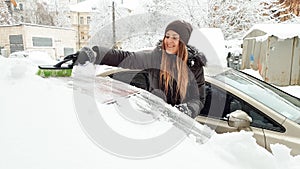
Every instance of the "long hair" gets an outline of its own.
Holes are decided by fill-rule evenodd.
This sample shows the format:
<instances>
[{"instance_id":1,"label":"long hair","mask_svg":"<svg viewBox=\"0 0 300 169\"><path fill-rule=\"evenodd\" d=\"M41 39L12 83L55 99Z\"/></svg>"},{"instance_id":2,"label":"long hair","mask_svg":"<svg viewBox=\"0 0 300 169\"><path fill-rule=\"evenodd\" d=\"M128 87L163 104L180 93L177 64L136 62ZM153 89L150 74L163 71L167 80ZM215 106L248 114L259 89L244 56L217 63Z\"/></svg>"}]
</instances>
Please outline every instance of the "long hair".
<instances>
[{"instance_id":1,"label":"long hair","mask_svg":"<svg viewBox=\"0 0 300 169\"><path fill-rule=\"evenodd\" d=\"M163 39L162 46L162 58L160 68L160 80L159 82L160 86L164 87L164 91L166 95L168 94L169 86L169 85L173 87L173 80L177 80L177 83L175 97L178 97L178 93L180 96L181 101L185 98L187 90L188 82L188 66L187 68L188 52L186 46L183 42L179 41L179 49L177 53L176 62L169 57L167 56L166 51L164 40Z\"/></svg>"}]
</instances>

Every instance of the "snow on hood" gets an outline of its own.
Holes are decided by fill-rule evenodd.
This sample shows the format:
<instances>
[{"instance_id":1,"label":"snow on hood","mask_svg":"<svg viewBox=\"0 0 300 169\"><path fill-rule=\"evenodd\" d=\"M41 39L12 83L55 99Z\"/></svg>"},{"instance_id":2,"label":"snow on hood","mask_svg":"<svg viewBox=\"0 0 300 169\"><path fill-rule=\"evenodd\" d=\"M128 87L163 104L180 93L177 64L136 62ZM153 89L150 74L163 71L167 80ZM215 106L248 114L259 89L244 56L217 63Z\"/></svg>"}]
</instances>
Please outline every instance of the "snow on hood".
<instances>
[{"instance_id":1,"label":"snow on hood","mask_svg":"<svg viewBox=\"0 0 300 169\"><path fill-rule=\"evenodd\" d=\"M262 41L266 40L269 36L275 36L282 40L295 37L297 36L300 37L300 24L256 24L245 34L244 38L250 33L255 30L259 30L266 33L266 35L261 36L257 37L257 40Z\"/></svg>"}]
</instances>

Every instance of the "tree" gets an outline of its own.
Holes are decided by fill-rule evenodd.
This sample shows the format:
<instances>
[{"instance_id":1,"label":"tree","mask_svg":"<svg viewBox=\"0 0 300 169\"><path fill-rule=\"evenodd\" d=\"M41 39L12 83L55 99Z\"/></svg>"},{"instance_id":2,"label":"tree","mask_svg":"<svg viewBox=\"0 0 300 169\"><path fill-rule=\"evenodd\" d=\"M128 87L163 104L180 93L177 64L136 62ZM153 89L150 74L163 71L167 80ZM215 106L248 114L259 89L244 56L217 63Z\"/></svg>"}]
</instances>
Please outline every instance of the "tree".
<instances>
[{"instance_id":1,"label":"tree","mask_svg":"<svg viewBox=\"0 0 300 169\"><path fill-rule=\"evenodd\" d=\"M255 24L258 23L275 23L277 22L274 17L271 9L275 9L276 6L275 3L274 5L275 0L265 0L267 1L259 0L229 0L217 1L209 0L209 9L207 23L208 26L211 27L221 28L223 32L226 39L230 39L241 38L243 34Z\"/></svg>"},{"instance_id":2,"label":"tree","mask_svg":"<svg viewBox=\"0 0 300 169\"><path fill-rule=\"evenodd\" d=\"M278 2L274 3L279 7L275 9L273 8L272 10L273 12L273 16L279 20L279 21L284 22L292 22L300 16L300 2L297 0L278 0Z\"/></svg>"},{"instance_id":3,"label":"tree","mask_svg":"<svg viewBox=\"0 0 300 169\"><path fill-rule=\"evenodd\" d=\"M172 16L178 19L182 19L192 23L194 24L192 25L198 28L205 26L205 20L207 13L207 0L184 0L186 1L178 0L148 0L144 2L143 2L142 8L144 8L148 13L153 15L155 18L155 15L160 14Z\"/></svg>"},{"instance_id":4,"label":"tree","mask_svg":"<svg viewBox=\"0 0 300 169\"><path fill-rule=\"evenodd\" d=\"M14 23L14 20L11 15L8 9L8 7L6 3L4 2L6 1L1 0L0 3L0 25L10 25Z\"/></svg>"},{"instance_id":5,"label":"tree","mask_svg":"<svg viewBox=\"0 0 300 169\"><path fill-rule=\"evenodd\" d=\"M21 12L15 13L15 18L23 18L21 19L17 19L22 22L36 24L55 26L67 27L71 26L70 19L66 16L69 11L68 6L67 4L59 3L55 0L55 1L46 2L41 0L32 0L30 1L24 1L23 4L24 8Z\"/></svg>"},{"instance_id":6,"label":"tree","mask_svg":"<svg viewBox=\"0 0 300 169\"><path fill-rule=\"evenodd\" d=\"M71 25L70 17L69 19L67 16L69 12L70 12L68 7L68 3L66 2L56 0L54 1L52 0L50 4L48 4L49 8L49 10L50 14L53 19L53 24L54 26L65 27L70 27Z\"/></svg>"},{"instance_id":7,"label":"tree","mask_svg":"<svg viewBox=\"0 0 300 169\"><path fill-rule=\"evenodd\" d=\"M294 15L299 16L300 14L300 4L299 0L279 0L279 2L277 3L284 5L282 6L286 7L287 11L289 11L291 13L296 14Z\"/></svg>"},{"instance_id":8,"label":"tree","mask_svg":"<svg viewBox=\"0 0 300 169\"><path fill-rule=\"evenodd\" d=\"M226 40L239 38L240 40L244 34L255 24L260 23L279 23L283 22L288 23L290 22L295 23L299 23L300 19L295 15L299 13L299 4L298 0L184 0L186 1L178 0L140 0L139 5L140 11L143 11L151 17L150 22L145 24L141 29L145 29L147 26L151 26L153 25L162 30L163 24L166 21L159 15L172 16L177 19L183 19L191 23L196 28L208 27L215 28L219 28L222 30ZM102 25L103 26L110 22L110 15L108 19L102 19L104 21ZM108 10L101 10L106 12L101 14L104 18ZM101 18L96 20L101 22ZM281 19L286 17L286 20Z\"/></svg>"},{"instance_id":9,"label":"tree","mask_svg":"<svg viewBox=\"0 0 300 169\"><path fill-rule=\"evenodd\" d=\"M37 2L36 5L36 10L35 14L36 20L36 24L47 25L55 26L54 25L54 19L50 12L48 8L48 4L45 2Z\"/></svg>"}]
</instances>

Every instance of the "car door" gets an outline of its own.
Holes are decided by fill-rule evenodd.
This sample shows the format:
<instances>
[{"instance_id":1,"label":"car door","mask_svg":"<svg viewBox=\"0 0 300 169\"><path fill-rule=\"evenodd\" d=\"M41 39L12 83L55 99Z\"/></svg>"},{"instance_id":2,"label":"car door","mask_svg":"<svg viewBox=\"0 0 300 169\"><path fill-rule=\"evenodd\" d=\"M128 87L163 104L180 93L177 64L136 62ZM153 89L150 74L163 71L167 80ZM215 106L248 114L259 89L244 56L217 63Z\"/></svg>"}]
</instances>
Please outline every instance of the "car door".
<instances>
[{"instance_id":1,"label":"car door","mask_svg":"<svg viewBox=\"0 0 300 169\"><path fill-rule=\"evenodd\" d=\"M300 140L299 133L300 129L299 124L296 123L288 119L286 119L282 125L281 130L275 129L277 128L271 128L269 127L263 130L266 136L266 141L267 149L270 150L270 146L271 144L275 144L277 143L285 145L291 149L291 154L294 155L299 155L300 153Z\"/></svg>"},{"instance_id":2,"label":"car door","mask_svg":"<svg viewBox=\"0 0 300 169\"><path fill-rule=\"evenodd\" d=\"M207 93L205 105L203 109L198 117L195 119L202 124L206 124L217 132L217 133L236 132L240 131L236 128L228 126L227 115L236 110L242 110L244 111L253 118L257 118L261 116L254 116L257 114L261 114L261 112L246 102L242 99L223 89L208 82L206 82L206 93ZM255 134L253 136L256 140L259 145L266 148L265 136L262 128L255 123L251 123L250 128L242 129L247 131L251 131Z\"/></svg>"}]
</instances>

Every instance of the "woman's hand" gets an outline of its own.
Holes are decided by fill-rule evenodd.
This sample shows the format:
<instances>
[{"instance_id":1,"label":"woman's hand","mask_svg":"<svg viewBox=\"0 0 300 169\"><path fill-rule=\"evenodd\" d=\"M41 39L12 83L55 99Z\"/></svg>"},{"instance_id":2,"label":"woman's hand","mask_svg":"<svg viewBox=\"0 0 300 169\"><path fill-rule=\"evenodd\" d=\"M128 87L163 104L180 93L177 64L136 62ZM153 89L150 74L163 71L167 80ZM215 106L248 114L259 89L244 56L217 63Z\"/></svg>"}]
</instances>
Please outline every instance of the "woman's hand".
<instances>
[{"instance_id":1,"label":"woman's hand","mask_svg":"<svg viewBox=\"0 0 300 169\"><path fill-rule=\"evenodd\" d=\"M173 106L175 107L180 111L191 117L192 117L192 112L188 107L186 103L182 104L180 104Z\"/></svg>"},{"instance_id":2,"label":"woman's hand","mask_svg":"<svg viewBox=\"0 0 300 169\"><path fill-rule=\"evenodd\" d=\"M78 53L78 57L75 64L78 65L78 64L81 65L85 65L87 62L94 63L96 58L95 54L93 50L87 47L83 47Z\"/></svg>"}]
</instances>

